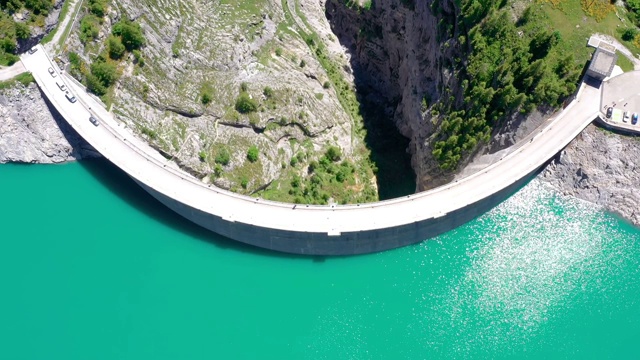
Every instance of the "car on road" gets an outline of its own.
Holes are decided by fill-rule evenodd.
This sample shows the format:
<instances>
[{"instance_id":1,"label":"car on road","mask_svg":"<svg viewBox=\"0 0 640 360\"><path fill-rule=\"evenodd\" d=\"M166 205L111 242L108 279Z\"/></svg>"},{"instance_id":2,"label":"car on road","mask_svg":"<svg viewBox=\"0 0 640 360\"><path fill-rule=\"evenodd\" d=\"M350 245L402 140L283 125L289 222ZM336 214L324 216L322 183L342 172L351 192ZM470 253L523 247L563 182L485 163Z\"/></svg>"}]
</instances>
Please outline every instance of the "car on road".
<instances>
[{"instance_id":1,"label":"car on road","mask_svg":"<svg viewBox=\"0 0 640 360\"><path fill-rule=\"evenodd\" d=\"M27 51L29 53L27 54L32 54L36 52L38 49L37 47L33 47Z\"/></svg>"},{"instance_id":2,"label":"car on road","mask_svg":"<svg viewBox=\"0 0 640 360\"><path fill-rule=\"evenodd\" d=\"M57 87L58 86L61 91L66 92L67 90L66 85L64 84L62 84L58 82L56 82Z\"/></svg>"},{"instance_id":3,"label":"car on road","mask_svg":"<svg viewBox=\"0 0 640 360\"><path fill-rule=\"evenodd\" d=\"M627 123L626 122L628 121L629 117L629 111L625 111L623 115L623 120L622 118L623 122Z\"/></svg>"},{"instance_id":4,"label":"car on road","mask_svg":"<svg viewBox=\"0 0 640 360\"><path fill-rule=\"evenodd\" d=\"M96 120L98 119L92 116L90 116L89 120L93 125L98 126L99 124L98 120Z\"/></svg>"},{"instance_id":5,"label":"car on road","mask_svg":"<svg viewBox=\"0 0 640 360\"><path fill-rule=\"evenodd\" d=\"M633 113L631 120L631 123L634 125L636 125L638 121L638 113Z\"/></svg>"},{"instance_id":6,"label":"car on road","mask_svg":"<svg viewBox=\"0 0 640 360\"><path fill-rule=\"evenodd\" d=\"M606 113L606 118L611 118L613 111L613 107L608 107Z\"/></svg>"},{"instance_id":7,"label":"car on road","mask_svg":"<svg viewBox=\"0 0 640 360\"><path fill-rule=\"evenodd\" d=\"M51 66L50 68L49 66L48 71L52 77L56 77L56 75L55 71Z\"/></svg>"},{"instance_id":8,"label":"car on road","mask_svg":"<svg viewBox=\"0 0 640 360\"><path fill-rule=\"evenodd\" d=\"M70 93L68 91L65 95L68 100L72 103L75 103L76 102L76 98Z\"/></svg>"}]
</instances>

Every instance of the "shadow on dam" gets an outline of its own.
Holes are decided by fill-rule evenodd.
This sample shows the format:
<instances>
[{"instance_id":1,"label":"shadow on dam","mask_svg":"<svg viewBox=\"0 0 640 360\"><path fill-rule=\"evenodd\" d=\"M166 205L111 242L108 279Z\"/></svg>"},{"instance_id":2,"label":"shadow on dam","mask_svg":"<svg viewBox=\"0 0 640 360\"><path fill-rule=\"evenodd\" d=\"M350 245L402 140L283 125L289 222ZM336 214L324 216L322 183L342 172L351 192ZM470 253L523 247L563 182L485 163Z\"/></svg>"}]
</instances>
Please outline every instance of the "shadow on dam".
<instances>
[{"instance_id":1,"label":"shadow on dam","mask_svg":"<svg viewBox=\"0 0 640 360\"><path fill-rule=\"evenodd\" d=\"M295 259L309 259L309 256L276 252L246 244L223 236L201 227L176 213L154 198L143 189L125 173L106 159L94 159L82 160L78 163L93 176L97 181L111 192L114 196L118 196L128 204L153 219L181 233L212 244L219 248L260 255L274 256ZM323 257L319 256L313 261L319 261Z\"/></svg>"},{"instance_id":2,"label":"shadow on dam","mask_svg":"<svg viewBox=\"0 0 640 360\"><path fill-rule=\"evenodd\" d=\"M316 236L317 244L312 241L297 240L295 233L288 236L290 248L285 245L269 251L268 238L253 237L245 243L217 234L194 223L173 211L149 194L126 174L106 159L81 160L80 165L112 193L151 218L177 231L202 241L208 242L219 248L248 253L261 256L274 256L290 259L306 259L320 263L335 256L344 255L356 255L388 250L422 242L456 228L482 215L508 198L528 183L539 172L535 172L497 193L465 208L448 214L438 219L430 219L423 222L404 225L397 228L351 233L345 233L346 237L331 237L321 233ZM301 254L298 250L301 243L307 243L306 254ZM246 224L234 223L233 227L244 228ZM322 255L314 255L314 249L319 251Z\"/></svg>"}]
</instances>

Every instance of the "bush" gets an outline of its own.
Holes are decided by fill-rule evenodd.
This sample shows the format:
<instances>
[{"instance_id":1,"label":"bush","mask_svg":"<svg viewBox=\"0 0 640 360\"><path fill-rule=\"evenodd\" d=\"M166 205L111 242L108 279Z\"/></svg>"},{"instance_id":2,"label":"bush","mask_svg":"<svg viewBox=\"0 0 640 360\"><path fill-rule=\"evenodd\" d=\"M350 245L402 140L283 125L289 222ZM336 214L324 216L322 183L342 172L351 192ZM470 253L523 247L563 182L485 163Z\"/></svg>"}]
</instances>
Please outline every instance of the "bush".
<instances>
[{"instance_id":1,"label":"bush","mask_svg":"<svg viewBox=\"0 0 640 360\"><path fill-rule=\"evenodd\" d=\"M99 34L99 26L100 20L96 16L92 15L87 15L82 18L80 25L80 39L82 43L85 43L91 41L96 38Z\"/></svg>"},{"instance_id":2,"label":"bush","mask_svg":"<svg viewBox=\"0 0 640 360\"><path fill-rule=\"evenodd\" d=\"M230 160L230 155L227 149L225 148L221 148L216 155L215 160L216 164L220 164L225 166L229 164Z\"/></svg>"},{"instance_id":3,"label":"bush","mask_svg":"<svg viewBox=\"0 0 640 360\"><path fill-rule=\"evenodd\" d=\"M274 93L273 89L267 86L267 87L264 88L263 93L265 97L270 98L272 97Z\"/></svg>"},{"instance_id":4,"label":"bush","mask_svg":"<svg viewBox=\"0 0 640 360\"><path fill-rule=\"evenodd\" d=\"M253 163L257 161L258 160L259 152L258 148L254 145L250 147L247 153L247 159L251 162Z\"/></svg>"},{"instance_id":5,"label":"bush","mask_svg":"<svg viewBox=\"0 0 640 360\"><path fill-rule=\"evenodd\" d=\"M248 94L243 92L238 97L236 101L235 108L238 112L244 114L251 113L257 111L258 105L256 101L250 98Z\"/></svg>"},{"instance_id":6,"label":"bush","mask_svg":"<svg viewBox=\"0 0 640 360\"><path fill-rule=\"evenodd\" d=\"M105 86L102 83L95 75L91 74L87 74L86 76L86 80L87 88L90 92L99 96L106 94L107 90Z\"/></svg>"},{"instance_id":7,"label":"bush","mask_svg":"<svg viewBox=\"0 0 640 360\"><path fill-rule=\"evenodd\" d=\"M623 40L628 41L632 41L635 37L637 34L637 29L633 28L626 28L622 33L621 37L622 37Z\"/></svg>"},{"instance_id":8,"label":"bush","mask_svg":"<svg viewBox=\"0 0 640 360\"><path fill-rule=\"evenodd\" d=\"M202 104L206 106L207 105L212 101L212 96L209 91L204 91L201 95L201 100Z\"/></svg>"},{"instance_id":9,"label":"bush","mask_svg":"<svg viewBox=\"0 0 640 360\"><path fill-rule=\"evenodd\" d=\"M140 67L143 67L145 63L140 50L139 50L136 49L132 51L133 55L134 55L135 61Z\"/></svg>"},{"instance_id":10,"label":"bush","mask_svg":"<svg viewBox=\"0 0 640 360\"><path fill-rule=\"evenodd\" d=\"M246 82L242 82L240 86L240 91L243 92L247 92L248 90L248 84Z\"/></svg>"},{"instance_id":11,"label":"bush","mask_svg":"<svg viewBox=\"0 0 640 360\"><path fill-rule=\"evenodd\" d=\"M325 153L325 157L329 160L333 162L335 162L339 161L342 155L341 152L340 148L339 148L335 146L330 146Z\"/></svg>"},{"instance_id":12,"label":"bush","mask_svg":"<svg viewBox=\"0 0 640 360\"><path fill-rule=\"evenodd\" d=\"M145 43L145 39L141 28L139 24L130 22L125 20L121 20L113 26L112 33L117 36L120 36L122 42L127 50L130 51L141 48Z\"/></svg>"},{"instance_id":13,"label":"bush","mask_svg":"<svg viewBox=\"0 0 640 360\"><path fill-rule=\"evenodd\" d=\"M325 81L323 84L323 88L328 89L329 89L331 85L329 81Z\"/></svg>"},{"instance_id":14,"label":"bush","mask_svg":"<svg viewBox=\"0 0 640 360\"><path fill-rule=\"evenodd\" d=\"M275 50L275 54L279 57L282 56L283 52L282 48L278 48Z\"/></svg>"},{"instance_id":15,"label":"bush","mask_svg":"<svg viewBox=\"0 0 640 360\"><path fill-rule=\"evenodd\" d=\"M202 150L198 153L199 158L201 162L205 162L207 157L207 155L206 151Z\"/></svg>"},{"instance_id":16,"label":"bush","mask_svg":"<svg viewBox=\"0 0 640 360\"><path fill-rule=\"evenodd\" d=\"M96 76L99 81L106 87L110 86L118 79L117 69L116 65L105 61L99 61L97 60L91 64L91 73Z\"/></svg>"},{"instance_id":17,"label":"bush","mask_svg":"<svg viewBox=\"0 0 640 360\"><path fill-rule=\"evenodd\" d=\"M126 50L119 37L116 37L112 35L108 37L107 44L109 56L110 58L116 60L121 59L124 54L125 50Z\"/></svg>"}]
</instances>

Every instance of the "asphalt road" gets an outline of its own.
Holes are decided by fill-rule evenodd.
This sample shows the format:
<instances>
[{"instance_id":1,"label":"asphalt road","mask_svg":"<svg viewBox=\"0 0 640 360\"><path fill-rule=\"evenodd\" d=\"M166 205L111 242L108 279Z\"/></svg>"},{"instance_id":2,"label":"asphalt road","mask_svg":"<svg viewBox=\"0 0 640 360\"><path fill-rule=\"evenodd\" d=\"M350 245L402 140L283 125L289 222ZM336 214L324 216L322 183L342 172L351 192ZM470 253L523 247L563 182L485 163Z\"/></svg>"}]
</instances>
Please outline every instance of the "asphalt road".
<instances>
[{"instance_id":1,"label":"asphalt road","mask_svg":"<svg viewBox=\"0 0 640 360\"><path fill-rule=\"evenodd\" d=\"M41 47L35 54L23 56L22 60L25 66L33 75L43 92L73 128L99 152L132 177L161 193L183 203L228 220L250 224L260 227L294 231L327 233L331 235L373 229L390 228L426 219L437 218L493 195L531 173L560 151L588 125L599 114L600 90L583 84L577 99L558 116L545 122L543 126L524 140L525 144L493 165L468 177L429 191L383 202L355 205L329 206L309 206L272 202L231 193L205 184L178 169L122 126L91 96L67 77L52 77L46 70L53 65ZM79 100L75 103L70 103L54 82L63 80ZM90 113L99 118L101 126L95 126L89 122Z\"/></svg>"}]
</instances>

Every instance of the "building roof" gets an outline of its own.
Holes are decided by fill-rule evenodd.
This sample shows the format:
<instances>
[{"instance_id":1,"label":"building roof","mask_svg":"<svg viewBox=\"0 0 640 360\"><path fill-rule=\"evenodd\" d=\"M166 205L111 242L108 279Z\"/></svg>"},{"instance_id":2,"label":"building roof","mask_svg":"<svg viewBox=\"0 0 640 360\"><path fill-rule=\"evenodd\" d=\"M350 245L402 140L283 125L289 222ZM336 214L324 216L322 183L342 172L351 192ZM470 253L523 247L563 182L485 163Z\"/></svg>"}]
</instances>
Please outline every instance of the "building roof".
<instances>
[{"instance_id":1,"label":"building roof","mask_svg":"<svg viewBox=\"0 0 640 360\"><path fill-rule=\"evenodd\" d=\"M615 52L615 48L611 45L601 42L600 44L594 53L588 70L599 75L603 78L610 76L611 73L615 65L617 60L617 56Z\"/></svg>"}]
</instances>

